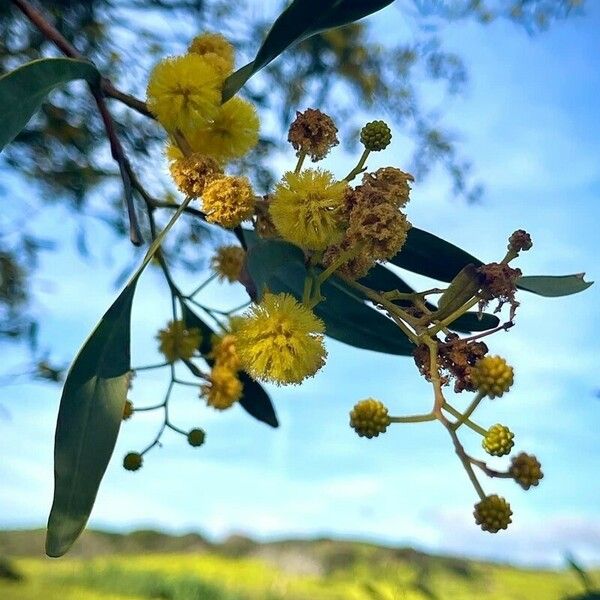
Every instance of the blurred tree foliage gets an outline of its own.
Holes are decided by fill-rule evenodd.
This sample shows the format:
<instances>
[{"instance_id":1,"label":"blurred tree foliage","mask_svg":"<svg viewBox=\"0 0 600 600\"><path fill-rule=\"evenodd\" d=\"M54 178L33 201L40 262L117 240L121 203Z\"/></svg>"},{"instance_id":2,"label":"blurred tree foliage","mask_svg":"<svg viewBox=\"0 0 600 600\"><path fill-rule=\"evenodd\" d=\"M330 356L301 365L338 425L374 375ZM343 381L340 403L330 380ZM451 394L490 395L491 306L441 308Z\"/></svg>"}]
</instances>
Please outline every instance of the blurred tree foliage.
<instances>
[{"instance_id":1,"label":"blurred tree foliage","mask_svg":"<svg viewBox=\"0 0 600 600\"><path fill-rule=\"evenodd\" d=\"M386 10L399 11L415 25L411 40L400 40L395 47L382 47L366 21L312 37L288 51L242 91L260 106L266 125L261 142L243 167L252 171L258 189L266 190L274 176L264 159L268 150L280 144L295 110L317 105L349 128L362 126L356 119L357 108L367 110L376 119L382 114L414 142L413 172L419 179L440 162L452 178L455 194L473 202L482 191L469 177L469 162L460 156L452 136L439 125L439 114L423 103L418 93L423 82L437 81L445 95L460 94L468 77L460 56L444 50L438 30L448 20L475 19L484 24L499 18L509 19L533 33L547 28L553 21L583 12L583 0L400 0ZM5 209L0 215L0 338L29 338L35 348L36 319L28 307L29 290L28 279L41 250L52 250L52 240L41 239L34 223L48 205L60 203L71 213L78 230L77 247L82 254L87 252L86 224L91 216L102 220L117 233L127 234L119 186L113 184L119 172L108 155L106 137L94 103L81 88L73 87L54 93L25 130L0 154L0 191ZM250 58L264 35L269 22L285 2L209 0L46 0L37 4L60 31L83 55L88 56L119 89L144 99L148 66L167 53L180 53L195 34L204 30L220 30L235 44L241 57ZM169 199L168 184L153 176L150 166L161 154L162 132L154 122L113 100L109 102L127 152L135 167L148 176L155 196ZM0 3L0 74L38 57L60 54L8 1ZM183 266L191 267L198 259L192 247L204 233L199 223L176 240ZM15 186L22 190L23 201L11 202ZM102 206L91 200L102 192Z\"/></svg>"}]
</instances>

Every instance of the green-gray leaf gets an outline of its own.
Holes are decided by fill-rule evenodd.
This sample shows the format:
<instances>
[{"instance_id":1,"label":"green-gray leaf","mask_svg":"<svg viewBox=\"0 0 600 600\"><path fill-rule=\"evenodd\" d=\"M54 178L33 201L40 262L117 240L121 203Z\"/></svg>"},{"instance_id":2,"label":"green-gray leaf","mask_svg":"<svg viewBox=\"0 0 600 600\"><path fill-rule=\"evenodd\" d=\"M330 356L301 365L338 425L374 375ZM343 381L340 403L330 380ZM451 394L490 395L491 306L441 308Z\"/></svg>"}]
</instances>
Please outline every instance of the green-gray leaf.
<instances>
[{"instance_id":1,"label":"green-gray leaf","mask_svg":"<svg viewBox=\"0 0 600 600\"><path fill-rule=\"evenodd\" d=\"M401 251L389 261L395 265L416 273L442 281L451 282L458 273L469 264L479 267L483 264L480 260L458 247L432 234L412 226L408 233L407 241ZM584 281L584 274L557 276L529 276L521 277L516 284L518 288L546 297L556 297L578 293L590 287L593 283Z\"/></svg>"},{"instance_id":2,"label":"green-gray leaf","mask_svg":"<svg viewBox=\"0 0 600 600\"><path fill-rule=\"evenodd\" d=\"M391 4L393 0L294 0L278 18L273 25L258 52L254 60L234 73L226 80L223 91L223 103L232 98L246 82L251 77L271 62L292 45L322 31L351 23L377 11Z\"/></svg>"},{"instance_id":3,"label":"green-gray leaf","mask_svg":"<svg viewBox=\"0 0 600 600\"><path fill-rule=\"evenodd\" d=\"M100 74L92 63L86 61L66 58L49 58L32 61L0 77L0 151L17 136L19 132L23 129L48 94L58 86L73 80L84 79L93 85L99 84Z\"/></svg>"},{"instance_id":4,"label":"green-gray leaf","mask_svg":"<svg viewBox=\"0 0 600 600\"><path fill-rule=\"evenodd\" d=\"M91 512L99 486L113 452L121 422L127 393L130 367L130 320L132 303L138 278L136 276L125 288L105 314L78 354L67 376L61 399L55 437L55 487L53 503L49 518L45 552L53 558L65 554L83 530Z\"/></svg>"},{"instance_id":5,"label":"green-gray leaf","mask_svg":"<svg viewBox=\"0 0 600 600\"><path fill-rule=\"evenodd\" d=\"M585 282L583 273L578 274L559 276L524 276L518 279L517 284L518 288L546 297L556 297L575 294L585 290L591 286L594 282Z\"/></svg>"}]
</instances>

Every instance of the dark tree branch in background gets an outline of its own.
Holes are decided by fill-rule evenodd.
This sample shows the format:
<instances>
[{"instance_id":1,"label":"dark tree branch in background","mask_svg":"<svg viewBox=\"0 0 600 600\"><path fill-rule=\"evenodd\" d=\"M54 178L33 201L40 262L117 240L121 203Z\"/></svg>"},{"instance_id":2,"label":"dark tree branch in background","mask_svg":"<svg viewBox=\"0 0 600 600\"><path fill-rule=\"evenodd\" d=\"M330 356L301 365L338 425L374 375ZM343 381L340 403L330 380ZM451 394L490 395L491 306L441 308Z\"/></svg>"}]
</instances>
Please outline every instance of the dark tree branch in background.
<instances>
[{"instance_id":1,"label":"dark tree branch in background","mask_svg":"<svg viewBox=\"0 0 600 600\"><path fill-rule=\"evenodd\" d=\"M130 226L130 240L135 246L140 246L143 242L133 200L131 182L129 174L130 169L127 158L115 130L114 123L104 100L102 90L90 86L91 92L95 100L105 128L110 145L112 157L118 164L123 185ZM88 59L80 54L41 13L31 6L27 0L11 0L16 7L23 12L33 25L35 25L46 38L57 46L67 57L82 60Z\"/></svg>"}]
</instances>

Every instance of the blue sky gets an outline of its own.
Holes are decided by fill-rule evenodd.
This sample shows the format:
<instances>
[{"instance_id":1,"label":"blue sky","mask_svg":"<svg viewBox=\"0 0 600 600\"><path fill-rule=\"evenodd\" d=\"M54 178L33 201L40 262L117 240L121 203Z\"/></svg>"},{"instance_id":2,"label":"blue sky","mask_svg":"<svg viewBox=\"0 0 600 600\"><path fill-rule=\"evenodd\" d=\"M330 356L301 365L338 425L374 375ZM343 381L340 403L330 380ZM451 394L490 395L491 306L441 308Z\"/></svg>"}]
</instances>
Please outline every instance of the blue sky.
<instances>
[{"instance_id":1,"label":"blue sky","mask_svg":"<svg viewBox=\"0 0 600 600\"><path fill-rule=\"evenodd\" d=\"M430 550L529 563L559 563L568 549L587 561L600 562L600 494L598 429L600 404L593 391L600 386L599 363L600 289L597 285L579 296L546 300L522 293L516 328L490 339L491 350L504 356L516 367L516 386L504 398L483 404L477 419L487 425L502 421L516 433L517 448L537 454L546 474L541 486L526 493L509 481L483 481L485 490L507 496L515 513L512 528L496 536L481 533L472 522L473 491L442 427L432 424L397 426L376 440L359 439L347 425L348 411L358 399L370 396L383 400L396 415L424 411L431 403L430 387L418 377L411 360L358 351L329 340L329 360L322 372L304 386L271 390L282 425L276 432L248 418L239 406L221 415L206 408L191 387L180 390L171 402L174 422L185 428L201 425L207 432L207 445L201 449L189 449L182 437L166 434L164 446L149 454L143 469L132 475L119 466L124 452L144 447L152 438L161 416L144 413L124 425L89 525L119 530L153 526L175 532L198 530L219 538L235 531L261 538L321 535L366 538ZM556 24L550 31L533 38L506 21L485 27L462 22L442 27L444 44L464 56L471 77L464 97L446 101L444 122L460 133L459 149L474 160L474 175L487 187L483 203L472 207L452 198L450 182L441 169L414 186L408 214L414 225L443 236L491 262L502 257L508 234L523 227L533 236L534 248L518 262L525 274L564 274L587 270L589 280L599 279L598 234L600 186L599 51L600 5L591 2L586 17ZM56 358L68 361L111 301L115 274L125 265L130 248L96 227L93 257L86 261L77 255L70 240L74 231L59 208L46 216L43 226L65 239L58 253L49 253L42 262L36 283L38 311L44 313L43 344L52 346ZM0 527L41 526L45 521L52 497L52 442L60 389L49 385L25 384L0 388L0 482ZM133 318L133 365L157 361L153 336L168 317L169 303L158 272L147 272L138 291ZM415 32L394 5L370 20L386 43ZM159 371L137 377L131 397L138 406L158 401L166 382ZM391 164L404 168L410 155L410 141L397 134L391 147L369 163L370 168ZM234 306L244 293L232 287L213 285L202 298L216 306ZM354 159L339 152L325 164L342 177ZM1 347L6 368L20 365L26 356L13 346ZM466 435L465 444L477 452L478 438ZM181 276L191 290L199 277ZM282 170L293 163L292 152L281 162ZM424 280L408 275L406 279L420 286ZM365 119L386 117L374 112Z\"/></svg>"}]
</instances>

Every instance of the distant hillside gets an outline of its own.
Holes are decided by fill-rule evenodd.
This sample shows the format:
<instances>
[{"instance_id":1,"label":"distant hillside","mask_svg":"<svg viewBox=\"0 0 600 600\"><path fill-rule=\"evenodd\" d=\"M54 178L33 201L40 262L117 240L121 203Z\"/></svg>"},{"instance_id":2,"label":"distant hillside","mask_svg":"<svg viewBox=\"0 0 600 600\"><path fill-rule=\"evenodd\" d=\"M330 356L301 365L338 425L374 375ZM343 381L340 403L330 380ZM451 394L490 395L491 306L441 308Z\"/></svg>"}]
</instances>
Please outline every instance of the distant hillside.
<instances>
[{"instance_id":1,"label":"distant hillside","mask_svg":"<svg viewBox=\"0 0 600 600\"><path fill-rule=\"evenodd\" d=\"M432 555L407 548L390 548L367 543L327 539L293 540L259 543L242 536L233 536L217 545L196 534L174 536L155 531L137 531L127 535L87 530L66 558L58 561L43 559L44 530L26 531L0 531L0 599L5 600L372 600L599 600L600 596L592 590L599 573L584 574L571 570L537 570L453 557Z\"/></svg>"},{"instance_id":2,"label":"distant hillside","mask_svg":"<svg viewBox=\"0 0 600 600\"><path fill-rule=\"evenodd\" d=\"M288 571L319 574L328 573L340 568L346 568L363 559L367 551L373 565L387 565L394 562L400 562L417 567L439 567L469 577L473 562L466 559L429 554L409 548L393 548L359 542L334 540L325 538L305 540L283 540L265 543L257 542L245 536L235 535L218 544L212 543L199 534L172 535L152 530L140 530L125 534L93 530L86 530L69 553L70 558L90 558L103 555L128 554L136 555L154 553L166 554L199 553L208 553L237 558L257 558L266 560ZM45 529L0 531L0 556L21 557L44 557Z\"/></svg>"}]
</instances>

